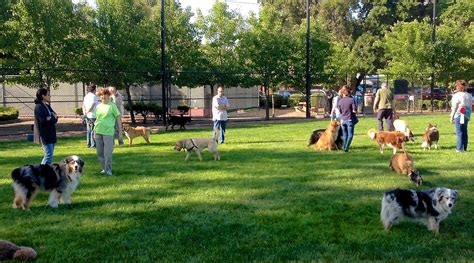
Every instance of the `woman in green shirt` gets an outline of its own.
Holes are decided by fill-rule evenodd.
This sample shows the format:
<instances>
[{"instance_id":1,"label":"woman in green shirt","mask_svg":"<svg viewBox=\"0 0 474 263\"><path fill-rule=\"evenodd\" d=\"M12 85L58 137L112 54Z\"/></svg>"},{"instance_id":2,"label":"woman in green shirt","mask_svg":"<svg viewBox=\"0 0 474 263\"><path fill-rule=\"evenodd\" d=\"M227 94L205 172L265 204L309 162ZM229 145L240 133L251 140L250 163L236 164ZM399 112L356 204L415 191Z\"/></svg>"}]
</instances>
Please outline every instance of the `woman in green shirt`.
<instances>
[{"instance_id":1,"label":"woman in green shirt","mask_svg":"<svg viewBox=\"0 0 474 263\"><path fill-rule=\"evenodd\" d=\"M118 123L118 135L119 139L122 139L122 130L121 113L115 104L110 101L110 91L106 88L100 88L98 95L101 102L96 107L94 111L96 118L94 130L95 134L97 156L103 169L100 173L105 173L110 176L112 176L112 157L114 142L115 124Z\"/></svg>"}]
</instances>

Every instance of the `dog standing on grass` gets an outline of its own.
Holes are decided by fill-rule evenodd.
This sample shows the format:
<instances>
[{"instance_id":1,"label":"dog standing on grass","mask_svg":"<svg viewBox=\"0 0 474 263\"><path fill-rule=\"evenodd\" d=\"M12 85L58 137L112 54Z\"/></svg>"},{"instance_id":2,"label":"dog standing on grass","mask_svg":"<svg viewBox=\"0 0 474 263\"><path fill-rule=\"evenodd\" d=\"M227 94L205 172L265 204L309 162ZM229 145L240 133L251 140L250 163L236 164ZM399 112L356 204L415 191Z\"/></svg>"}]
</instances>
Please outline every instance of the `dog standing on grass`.
<instances>
[{"instance_id":1,"label":"dog standing on grass","mask_svg":"<svg viewBox=\"0 0 474 263\"><path fill-rule=\"evenodd\" d=\"M400 153L392 155L389 165L390 168L397 173L400 174L408 176L412 182L413 182L418 186L422 185L423 180L419 172L414 169L414 162L412 157L409 153L405 152L406 153Z\"/></svg>"},{"instance_id":2,"label":"dog standing on grass","mask_svg":"<svg viewBox=\"0 0 474 263\"><path fill-rule=\"evenodd\" d=\"M429 230L433 231L435 234L439 234L439 226L441 221L447 218L455 204L458 196L458 191L446 188L436 188L426 191L417 191L413 190L397 189L385 192L382 200L380 218L385 230L389 231L392 227L395 224L403 219L410 219L419 220L427 225Z\"/></svg>"},{"instance_id":3,"label":"dog standing on grass","mask_svg":"<svg viewBox=\"0 0 474 263\"><path fill-rule=\"evenodd\" d=\"M159 129L151 129L147 127L140 126L136 127L132 127L129 125L123 125L123 130L125 134L129 141L129 147L131 147L133 142L134 138L142 136L147 143L150 144L150 134L153 133L157 133Z\"/></svg>"},{"instance_id":4,"label":"dog standing on grass","mask_svg":"<svg viewBox=\"0 0 474 263\"><path fill-rule=\"evenodd\" d=\"M219 132L218 128L216 134L214 138L197 138L185 139L177 140L174 148L176 151L180 151L184 149L186 152L185 162L188 160L192 152L196 153L200 161L202 161L202 151L207 148L208 152L212 153L214 161L220 160L220 156L217 149L218 143L218 136Z\"/></svg>"},{"instance_id":5,"label":"dog standing on grass","mask_svg":"<svg viewBox=\"0 0 474 263\"><path fill-rule=\"evenodd\" d=\"M407 140L408 136L407 138L404 133L396 131L395 132L385 131L377 131L374 129L370 129L368 132L368 136L375 142L379 145L380 152L383 154L384 147L387 146L393 148L393 154L396 154L397 150L402 150L406 151L404 145Z\"/></svg>"},{"instance_id":6,"label":"dog standing on grass","mask_svg":"<svg viewBox=\"0 0 474 263\"><path fill-rule=\"evenodd\" d=\"M423 136L423 141L421 146L425 151L427 148L431 150L431 148L434 144L434 148L437 149L438 149L439 134L439 131L436 124L432 124L430 123L426 129L426 130Z\"/></svg>"}]
</instances>

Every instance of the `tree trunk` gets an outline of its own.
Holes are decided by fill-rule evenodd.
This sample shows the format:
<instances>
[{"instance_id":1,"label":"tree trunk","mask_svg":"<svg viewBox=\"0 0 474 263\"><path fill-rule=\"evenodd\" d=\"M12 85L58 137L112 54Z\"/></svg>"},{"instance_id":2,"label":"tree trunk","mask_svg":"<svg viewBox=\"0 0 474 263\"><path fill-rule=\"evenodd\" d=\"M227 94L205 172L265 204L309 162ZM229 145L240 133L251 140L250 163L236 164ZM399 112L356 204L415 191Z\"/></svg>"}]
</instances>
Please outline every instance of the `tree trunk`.
<instances>
[{"instance_id":1,"label":"tree trunk","mask_svg":"<svg viewBox=\"0 0 474 263\"><path fill-rule=\"evenodd\" d=\"M268 83L266 82L265 84L264 82L265 99L265 112L266 110L265 120L269 120L269 94Z\"/></svg>"},{"instance_id":2,"label":"tree trunk","mask_svg":"<svg viewBox=\"0 0 474 263\"><path fill-rule=\"evenodd\" d=\"M134 124L136 123L133 109L133 104L131 98L130 90L130 86L129 85L125 85L126 92L127 96L127 101L130 106L130 112L131 120L132 124Z\"/></svg>"}]
</instances>

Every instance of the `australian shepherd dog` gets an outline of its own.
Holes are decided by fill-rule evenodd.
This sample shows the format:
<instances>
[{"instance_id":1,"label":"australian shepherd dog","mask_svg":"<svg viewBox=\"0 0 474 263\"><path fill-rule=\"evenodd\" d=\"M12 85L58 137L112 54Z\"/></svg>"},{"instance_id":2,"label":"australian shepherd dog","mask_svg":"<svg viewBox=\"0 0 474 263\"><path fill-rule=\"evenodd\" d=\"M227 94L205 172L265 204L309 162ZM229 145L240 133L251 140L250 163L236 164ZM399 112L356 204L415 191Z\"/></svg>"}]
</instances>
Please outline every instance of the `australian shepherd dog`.
<instances>
[{"instance_id":1,"label":"australian shepherd dog","mask_svg":"<svg viewBox=\"0 0 474 263\"><path fill-rule=\"evenodd\" d=\"M314 146L315 150L326 150L330 151L337 148L335 143L338 136L338 132L340 128L340 126L339 122L335 121L331 121L328 126L319 138L319 139L315 144Z\"/></svg>"},{"instance_id":2,"label":"australian shepherd dog","mask_svg":"<svg viewBox=\"0 0 474 263\"><path fill-rule=\"evenodd\" d=\"M412 182L413 182L418 186L422 185L423 180L419 172L414 169L414 162L412 157L413 156L406 152L404 153L399 153L392 155L389 165L390 168L394 171L399 174L408 176Z\"/></svg>"},{"instance_id":3,"label":"australian shepherd dog","mask_svg":"<svg viewBox=\"0 0 474 263\"><path fill-rule=\"evenodd\" d=\"M397 189L386 192L383 196L380 215L382 224L387 231L391 229L392 226L401 220L407 218L421 221L427 225L429 230L433 231L435 234L439 234L439 225L441 221L447 218L456 202L458 194L456 190L445 188L436 188L426 191L417 191L413 190Z\"/></svg>"},{"instance_id":4,"label":"australian shepherd dog","mask_svg":"<svg viewBox=\"0 0 474 263\"><path fill-rule=\"evenodd\" d=\"M439 131L436 124L432 124L430 123L426 129L426 130L423 136L422 149L423 147L425 151L427 148L431 150L431 148L433 145L435 149L438 149Z\"/></svg>"},{"instance_id":5,"label":"australian shepherd dog","mask_svg":"<svg viewBox=\"0 0 474 263\"><path fill-rule=\"evenodd\" d=\"M14 208L21 208L25 210L29 209L31 202L39 191L50 192L48 205L53 208L57 208L61 197L65 204L71 205L71 194L75 191L79 184L81 175L83 171L84 163L78 156L70 156L59 162L51 165L35 164L26 165L13 170L11 174L13 181L13 186L15 193L15 197L12 206Z\"/></svg>"},{"instance_id":6,"label":"australian shepherd dog","mask_svg":"<svg viewBox=\"0 0 474 263\"><path fill-rule=\"evenodd\" d=\"M407 138L404 133L396 131L395 132L387 131L378 131L378 132L374 129L370 129L368 132L368 136L375 142L379 145L380 151L383 154L384 147L387 146L393 148L393 154L396 154L397 150L401 149L405 150L404 145L407 140L408 136Z\"/></svg>"}]
</instances>

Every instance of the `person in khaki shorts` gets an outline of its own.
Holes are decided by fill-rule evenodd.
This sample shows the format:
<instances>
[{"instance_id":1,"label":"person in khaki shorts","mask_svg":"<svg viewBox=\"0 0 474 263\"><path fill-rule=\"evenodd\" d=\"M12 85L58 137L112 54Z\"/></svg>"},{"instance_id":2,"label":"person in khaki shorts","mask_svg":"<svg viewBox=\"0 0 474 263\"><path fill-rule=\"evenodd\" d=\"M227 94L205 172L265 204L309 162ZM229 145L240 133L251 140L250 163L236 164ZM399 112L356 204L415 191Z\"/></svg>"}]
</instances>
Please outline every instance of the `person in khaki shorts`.
<instances>
[{"instance_id":1,"label":"person in khaki shorts","mask_svg":"<svg viewBox=\"0 0 474 263\"><path fill-rule=\"evenodd\" d=\"M394 130L393 123L393 117L395 114L395 108L394 99L393 95L386 82L383 82L380 89L378 90L376 94L373 108L374 112L377 112L378 130L383 131L384 130L383 125L383 119L385 119L388 132Z\"/></svg>"}]
</instances>

